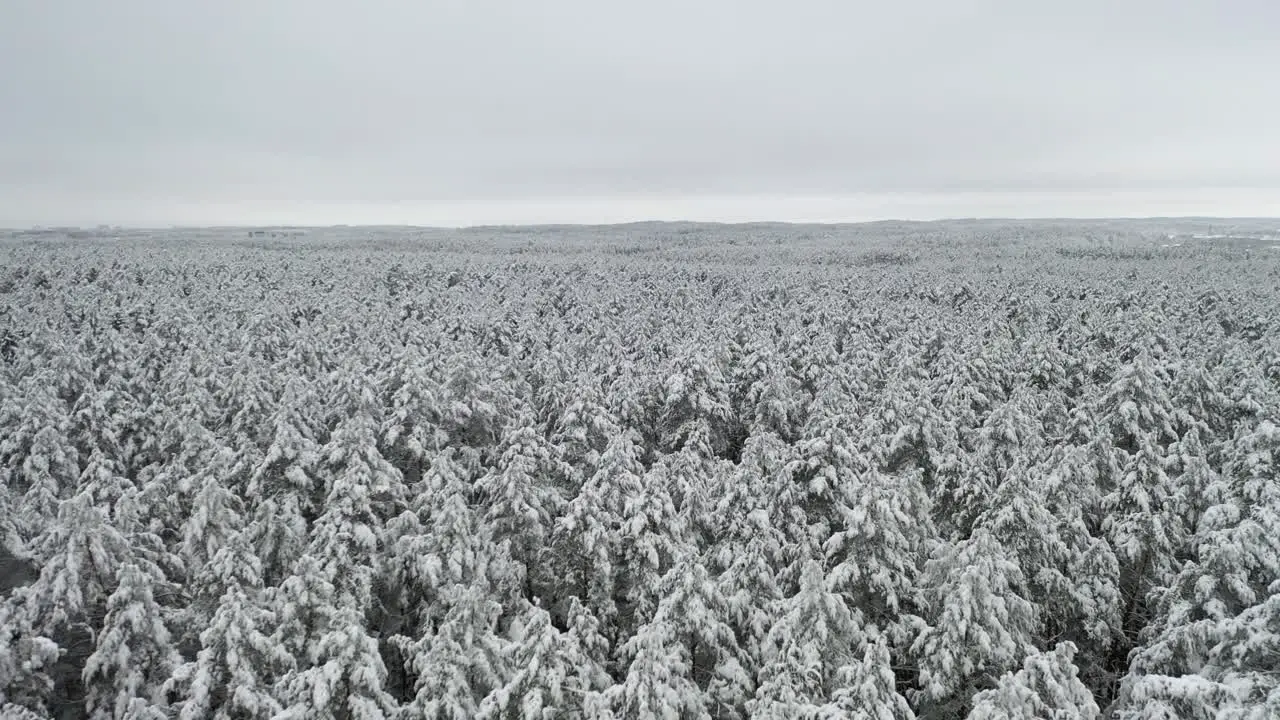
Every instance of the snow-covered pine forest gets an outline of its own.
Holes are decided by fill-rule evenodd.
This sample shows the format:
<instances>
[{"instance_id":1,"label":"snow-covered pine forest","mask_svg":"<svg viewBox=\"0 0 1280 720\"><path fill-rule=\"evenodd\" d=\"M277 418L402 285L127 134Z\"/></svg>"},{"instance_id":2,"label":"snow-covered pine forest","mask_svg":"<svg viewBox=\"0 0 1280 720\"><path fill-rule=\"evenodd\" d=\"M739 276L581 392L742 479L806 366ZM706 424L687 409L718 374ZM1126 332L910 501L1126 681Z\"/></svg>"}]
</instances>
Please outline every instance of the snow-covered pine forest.
<instances>
[{"instance_id":1,"label":"snow-covered pine forest","mask_svg":"<svg viewBox=\"0 0 1280 720\"><path fill-rule=\"evenodd\" d=\"M247 237L243 229L8 238L0 250L0 718L493 718L1151 719L1280 717L1280 334L1280 242L1182 223L969 223L832 227L641 225L617 228L316 230L298 238Z\"/></svg>"}]
</instances>

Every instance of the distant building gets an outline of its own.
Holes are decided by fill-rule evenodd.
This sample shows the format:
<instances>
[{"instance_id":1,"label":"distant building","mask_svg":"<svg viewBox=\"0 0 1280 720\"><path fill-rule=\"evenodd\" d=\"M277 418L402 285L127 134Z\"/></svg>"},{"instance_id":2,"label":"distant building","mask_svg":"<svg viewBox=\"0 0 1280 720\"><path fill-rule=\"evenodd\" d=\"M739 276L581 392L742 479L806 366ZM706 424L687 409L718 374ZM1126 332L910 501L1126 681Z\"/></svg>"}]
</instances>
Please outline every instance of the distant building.
<instances>
[{"instance_id":1,"label":"distant building","mask_svg":"<svg viewBox=\"0 0 1280 720\"><path fill-rule=\"evenodd\" d=\"M252 229L248 231L248 237L267 237L271 238L294 237L298 237L306 235L307 231L301 228L266 228L264 229Z\"/></svg>"}]
</instances>

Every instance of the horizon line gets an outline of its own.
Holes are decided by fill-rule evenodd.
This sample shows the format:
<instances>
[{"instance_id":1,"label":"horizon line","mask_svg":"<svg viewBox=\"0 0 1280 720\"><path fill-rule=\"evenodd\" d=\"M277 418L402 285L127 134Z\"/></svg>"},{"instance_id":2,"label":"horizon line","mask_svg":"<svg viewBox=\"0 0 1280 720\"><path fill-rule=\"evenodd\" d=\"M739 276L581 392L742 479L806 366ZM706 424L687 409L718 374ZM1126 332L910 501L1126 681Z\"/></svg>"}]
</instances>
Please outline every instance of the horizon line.
<instances>
[{"instance_id":1,"label":"horizon line","mask_svg":"<svg viewBox=\"0 0 1280 720\"><path fill-rule=\"evenodd\" d=\"M617 228L646 225L689 225L723 227L778 226L840 227L897 224L927 225L953 223L1012 223L1035 222L1080 223L1115 222L1147 222L1280 221L1280 215L1161 215L1069 216L979 216L975 215L922 219L904 217L861 220L782 220L766 219L735 221L660 218L609 222L569 222L446 224L374 223L340 223L326 224L280 223L260 224L240 223L145 225L106 223L87 225L36 224L23 227L1 227L3 232L124 230L135 231L293 229L317 230L342 228L347 229L468 230L540 228Z\"/></svg>"}]
</instances>

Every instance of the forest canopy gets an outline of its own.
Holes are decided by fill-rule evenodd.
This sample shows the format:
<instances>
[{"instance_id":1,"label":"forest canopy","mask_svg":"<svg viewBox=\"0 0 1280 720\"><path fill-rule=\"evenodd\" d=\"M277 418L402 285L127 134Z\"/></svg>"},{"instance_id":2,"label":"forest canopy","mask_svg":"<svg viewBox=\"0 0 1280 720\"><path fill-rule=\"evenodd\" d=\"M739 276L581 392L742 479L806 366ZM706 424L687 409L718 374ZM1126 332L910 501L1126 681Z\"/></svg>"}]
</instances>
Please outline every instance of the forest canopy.
<instances>
[{"instance_id":1,"label":"forest canopy","mask_svg":"<svg viewBox=\"0 0 1280 720\"><path fill-rule=\"evenodd\" d=\"M236 230L114 231L108 236L0 238L0 718L894 718L1272 718L1280 713L1280 244L1254 226L1215 231L1204 222L1062 222L829 226L638 225L608 228L330 229L270 239Z\"/></svg>"}]
</instances>

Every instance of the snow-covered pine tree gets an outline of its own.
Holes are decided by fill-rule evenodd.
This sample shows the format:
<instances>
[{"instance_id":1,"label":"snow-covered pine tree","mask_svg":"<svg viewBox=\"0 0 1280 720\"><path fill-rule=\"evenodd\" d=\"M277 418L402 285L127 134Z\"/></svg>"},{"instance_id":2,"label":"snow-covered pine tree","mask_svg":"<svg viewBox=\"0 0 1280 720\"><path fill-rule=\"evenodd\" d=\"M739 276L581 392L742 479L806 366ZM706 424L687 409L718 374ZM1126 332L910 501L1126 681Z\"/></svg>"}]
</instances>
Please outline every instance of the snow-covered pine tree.
<instances>
[{"instance_id":1,"label":"snow-covered pine tree","mask_svg":"<svg viewBox=\"0 0 1280 720\"><path fill-rule=\"evenodd\" d=\"M311 396L296 379L291 378L270 421L274 434L264 455L250 473L245 494L250 503L252 515L246 529L263 563L264 582L276 586L288 573L305 547L309 525L320 513L324 489L318 476L321 448L314 429L303 413L309 408Z\"/></svg>"},{"instance_id":2,"label":"snow-covered pine tree","mask_svg":"<svg viewBox=\"0 0 1280 720\"><path fill-rule=\"evenodd\" d=\"M660 463L645 474L638 492L626 498L623 507L622 524L619 530L615 580L615 604L619 611L618 624L622 636L629 636L640 626L653 617L663 593L662 578L680 557L697 554L697 548L689 543L683 516L678 513L667 490L666 466Z\"/></svg>"},{"instance_id":3,"label":"snow-covered pine tree","mask_svg":"<svg viewBox=\"0 0 1280 720\"><path fill-rule=\"evenodd\" d=\"M517 571L512 570L504 547L493 544L488 529L467 501L472 489L467 472L457 461L457 453L448 449L434 457L411 508L389 522L384 533L386 550L380 559L379 600L389 619L401 618L383 628L383 634L407 633L415 638L431 629L449 609L445 591L454 586L481 586L507 600L514 598L522 588Z\"/></svg>"},{"instance_id":4,"label":"snow-covered pine tree","mask_svg":"<svg viewBox=\"0 0 1280 720\"><path fill-rule=\"evenodd\" d=\"M999 678L995 687L979 692L974 697L968 720L1030 720L1040 718L1052 718L1056 720L1097 720L1101 714L1091 692L1078 677L1078 671L1073 661L1077 649L1071 642L1058 643L1053 651L1033 653L1025 658L1019 671L1007 673Z\"/></svg>"},{"instance_id":5,"label":"snow-covered pine tree","mask_svg":"<svg viewBox=\"0 0 1280 720\"><path fill-rule=\"evenodd\" d=\"M776 580L777 569L782 565L781 556L785 539L772 525L767 510L754 509L729 525L731 537L720 546L720 563L728 566L716 580L727 607L728 624L734 629L742 655L744 667L753 678L763 662L766 637L774 621L774 613L781 596Z\"/></svg>"},{"instance_id":6,"label":"snow-covered pine tree","mask_svg":"<svg viewBox=\"0 0 1280 720\"><path fill-rule=\"evenodd\" d=\"M1203 677L1218 684L1217 694L1209 690L1204 694L1215 701L1218 717L1245 720L1275 717L1280 710L1280 680L1276 672L1276 648L1280 641L1280 581L1268 587L1269 595L1266 600L1246 610L1225 624L1222 642L1214 648L1210 659L1203 671ZM1143 676L1144 680L1156 676Z\"/></svg>"},{"instance_id":7,"label":"snow-covered pine tree","mask_svg":"<svg viewBox=\"0 0 1280 720\"><path fill-rule=\"evenodd\" d=\"M1188 432L1195 431L1198 437L1213 445L1230 437L1235 419L1230 399L1220 388L1217 381L1201 360L1185 360L1175 368L1174 381L1171 394L1174 407L1173 420L1174 431L1180 437L1184 437Z\"/></svg>"},{"instance_id":8,"label":"snow-covered pine tree","mask_svg":"<svg viewBox=\"0 0 1280 720\"><path fill-rule=\"evenodd\" d=\"M398 691L410 700L411 712L428 712L447 717L451 707L464 715L475 712L478 703L506 677L500 669L505 646L496 626L505 609L523 608L521 574L507 554L507 545L493 543L489 530L466 500L471 491L466 470L457 463L454 451L448 450L434 457L412 508L387 525L388 551L384 559L380 595L384 609L380 635L390 638L388 657ZM440 673L467 673L466 668L447 669L465 655L482 676L466 689L466 696L450 700L439 695L443 683L450 681ZM397 676L402 667L406 676Z\"/></svg>"},{"instance_id":9,"label":"snow-covered pine tree","mask_svg":"<svg viewBox=\"0 0 1280 720\"><path fill-rule=\"evenodd\" d=\"M1042 605L1045 637L1057 637L1075 642L1079 651L1076 662L1093 688L1102 676L1115 670L1104 668L1110 648L1121 632L1121 615L1124 605L1119 586L1119 563L1093 511L1099 503L1088 447L1066 445L1054 451L1033 473L1036 480L1032 492L1039 496L1039 504L1053 516L1053 532L1044 532L1044 538L1062 543L1066 549L1065 565L1060 568L1070 586L1067 593L1050 593L1036 598ZM1029 577L1032 587L1048 588L1056 578L1056 572L1043 578Z\"/></svg>"},{"instance_id":10,"label":"snow-covered pine tree","mask_svg":"<svg viewBox=\"0 0 1280 720\"><path fill-rule=\"evenodd\" d=\"M973 451L967 454L955 484L944 485L934 499L943 510L939 521L954 537L963 538L970 534L978 517L989 508L998 508L1000 504L992 502L1001 486L1012 478L1025 475L1040 461L1043 450L1042 430L1035 418L1035 411L1028 393L1022 392L995 406L972 436Z\"/></svg>"},{"instance_id":11,"label":"snow-covered pine tree","mask_svg":"<svg viewBox=\"0 0 1280 720\"><path fill-rule=\"evenodd\" d=\"M748 703L747 710L753 718L789 718L813 716L834 698L837 691L842 686L841 669L856 662L855 652L865 641L860 617L850 610L841 596L828 588L820 562L811 559L802 568L799 592L781 603L779 616L767 635L763 656L764 664L758 674L758 686L753 700Z\"/></svg>"},{"instance_id":12,"label":"snow-covered pine tree","mask_svg":"<svg viewBox=\"0 0 1280 720\"><path fill-rule=\"evenodd\" d=\"M1201 428L1193 426L1185 431L1177 442L1173 443L1168 451L1166 471L1182 497L1181 505L1185 514L1183 521L1189 535L1196 533L1203 514L1213 501L1208 495L1209 489L1218 482L1219 470L1222 466L1221 457L1226 443L1216 440L1210 448L1204 442Z\"/></svg>"},{"instance_id":13,"label":"snow-covered pine tree","mask_svg":"<svg viewBox=\"0 0 1280 720\"><path fill-rule=\"evenodd\" d=\"M598 383L589 377L583 377L570 384L573 390L571 398L566 398L563 409L555 416L548 419L549 438L557 450L558 458L573 474L565 480L567 486L561 489L571 498L579 489L599 468L601 458L611 440L621 432L619 419L611 412L597 387Z\"/></svg>"},{"instance_id":14,"label":"snow-covered pine tree","mask_svg":"<svg viewBox=\"0 0 1280 720\"><path fill-rule=\"evenodd\" d=\"M403 494L401 474L379 454L377 447L376 422L372 416L374 399L368 388L361 391L359 402L360 410L337 429L323 450L325 466L320 472L326 492L322 513L313 524L306 553L319 561L326 580L333 583L340 604L348 605L361 614L371 607L373 570L378 554L383 512L392 512Z\"/></svg>"},{"instance_id":15,"label":"snow-covered pine tree","mask_svg":"<svg viewBox=\"0 0 1280 720\"><path fill-rule=\"evenodd\" d=\"M380 654L377 641L366 633L363 615L350 605L340 605L329 612L324 629L311 646L308 658L309 665L284 675L278 685L277 693L285 709L274 717L280 720L381 720L395 717L398 709L394 699L384 688L387 672Z\"/></svg>"},{"instance_id":16,"label":"snow-covered pine tree","mask_svg":"<svg viewBox=\"0 0 1280 720\"><path fill-rule=\"evenodd\" d=\"M687 432L683 446L679 451L659 456L651 471L678 515L670 524L674 535L685 535L684 540L701 549L709 545L721 532L722 518L716 516L714 510L715 500L724 493L723 483L732 465L717 457L712 446L711 427L707 422L697 421Z\"/></svg>"},{"instance_id":17,"label":"snow-covered pine tree","mask_svg":"<svg viewBox=\"0 0 1280 720\"><path fill-rule=\"evenodd\" d=\"M30 446L15 475L8 483L13 489L21 491L20 511L14 518L18 539L22 542L14 550L36 552L42 544L41 535L58 520L60 500L76 492L79 478L78 451L55 426L46 426L35 433Z\"/></svg>"},{"instance_id":18,"label":"snow-covered pine tree","mask_svg":"<svg viewBox=\"0 0 1280 720\"><path fill-rule=\"evenodd\" d=\"M1240 712L1243 708L1235 702L1230 688L1199 675L1189 675L1177 677L1161 675L1134 676L1125 678L1120 701L1106 713L1117 720L1215 720L1232 717L1251 720L1274 716L1266 714L1248 714Z\"/></svg>"},{"instance_id":19,"label":"snow-covered pine tree","mask_svg":"<svg viewBox=\"0 0 1280 720\"><path fill-rule=\"evenodd\" d=\"M973 693L991 686L997 677L1016 666L1034 648L1033 644L1038 628L1036 607L1025 598L1025 577L992 533L979 527L969 539L941 545L925 565L919 581L927 609L929 626L914 642L912 652L917 659L920 687L914 699L920 718L948 718L964 712Z\"/></svg>"},{"instance_id":20,"label":"snow-covered pine tree","mask_svg":"<svg viewBox=\"0 0 1280 720\"><path fill-rule=\"evenodd\" d=\"M272 640L288 651L302 667L310 664L315 656L314 646L317 639L325 630L329 619L330 611L337 603L334 583L328 579L319 559L305 553L297 562L293 571L269 597L276 624L271 636Z\"/></svg>"},{"instance_id":21,"label":"snow-covered pine tree","mask_svg":"<svg viewBox=\"0 0 1280 720\"><path fill-rule=\"evenodd\" d=\"M1099 513L1102 529L1119 562L1120 576L1119 588L1123 599L1121 641L1113 646L1111 669L1121 671L1133 640L1151 620L1150 592L1171 580L1178 554L1186 540L1187 501L1166 471L1168 446L1177 439L1173 429L1173 412L1164 377L1156 370L1155 361L1144 352L1119 368L1099 402L1096 412L1100 433L1092 449L1098 464Z\"/></svg>"},{"instance_id":22,"label":"snow-covered pine tree","mask_svg":"<svg viewBox=\"0 0 1280 720\"><path fill-rule=\"evenodd\" d=\"M628 501L642 495L645 470L640 461L639 436L633 432L622 432L613 438L600 459L598 469L570 502L565 513L559 520L553 532L553 544L557 551L564 592L575 595L604 623L603 633L613 644L621 641L617 602L618 598L622 534Z\"/></svg>"},{"instance_id":23,"label":"snow-covered pine tree","mask_svg":"<svg viewBox=\"0 0 1280 720\"><path fill-rule=\"evenodd\" d=\"M918 469L891 476L870 467L843 491L845 497L839 529L824 544L828 581L864 619L870 632L889 635L898 651L907 648L919 628L916 582L918 568L927 555L929 544L935 540L930 503L919 480Z\"/></svg>"},{"instance_id":24,"label":"snow-covered pine tree","mask_svg":"<svg viewBox=\"0 0 1280 720\"><path fill-rule=\"evenodd\" d=\"M945 395L936 402L934 398L936 390L920 378L892 379L865 417L857 441L858 448L885 472L900 472L915 468L921 470L921 482L931 497L956 484L962 467L962 451L960 429L968 426L961 416L944 414L938 403L948 401ZM942 513L946 506L935 502L935 512Z\"/></svg>"},{"instance_id":25,"label":"snow-covered pine tree","mask_svg":"<svg viewBox=\"0 0 1280 720\"><path fill-rule=\"evenodd\" d=\"M897 690L897 680L892 664L889 645L882 636L875 641L866 643L863 658L840 668L838 672L837 682L839 686L834 692L832 701L818 709L817 716L820 720L915 720L915 715L906 699Z\"/></svg>"},{"instance_id":26,"label":"snow-covered pine tree","mask_svg":"<svg viewBox=\"0 0 1280 720\"><path fill-rule=\"evenodd\" d=\"M109 457L99 449L95 449L88 458L77 485L78 491L86 493L92 497L94 504L106 511L109 518L115 520L117 515L117 505L123 497L137 492L137 488L132 481L125 477L127 471L121 463Z\"/></svg>"},{"instance_id":27,"label":"snow-covered pine tree","mask_svg":"<svg viewBox=\"0 0 1280 720\"><path fill-rule=\"evenodd\" d=\"M686 648L675 636L675 629L668 623L651 623L642 627L624 646L626 654L631 658L624 680L605 691L603 700L620 717L663 717L675 720L711 720L705 697L690 676L691 664Z\"/></svg>"},{"instance_id":28,"label":"snow-covered pine tree","mask_svg":"<svg viewBox=\"0 0 1280 720\"><path fill-rule=\"evenodd\" d=\"M299 651L297 668L282 677L277 685L286 718L382 718L395 711L395 701L385 688L387 673L376 639L370 635L364 621L373 604L373 578L381 525L374 502L394 503L400 491L400 473L382 458L376 448L376 425L371 416L372 395L366 388L359 394L359 410L337 429L324 449L326 497L323 512L314 523L308 545L295 570L294 577L286 580L280 596L292 607L300 600L308 606L283 608L282 627L305 635L302 643L291 637Z\"/></svg>"},{"instance_id":29,"label":"snow-covered pine tree","mask_svg":"<svg viewBox=\"0 0 1280 720\"><path fill-rule=\"evenodd\" d=\"M24 587L0 603L0 717L8 717L5 713L13 713L16 718L21 708L30 713L44 710L55 686L51 671L59 658L61 650L55 642L37 632L32 622L37 614L27 607L28 593Z\"/></svg>"},{"instance_id":30,"label":"snow-covered pine tree","mask_svg":"<svg viewBox=\"0 0 1280 720\"><path fill-rule=\"evenodd\" d=\"M545 571L543 549L550 537L554 518L560 513L564 500L555 479L565 474L560 465L554 448L533 426L531 417L525 416L504 432L498 464L475 482L484 506L484 520L495 543L507 543L511 560L519 563L526 599L531 600L536 588L543 588L556 579Z\"/></svg>"},{"instance_id":31,"label":"snow-covered pine tree","mask_svg":"<svg viewBox=\"0 0 1280 720\"><path fill-rule=\"evenodd\" d=\"M294 666L295 659L288 647L272 636L277 618L265 605L262 589L260 560L253 554L246 536L242 534L232 538L215 559L216 571L226 589L217 603L209 623L199 635L200 648L194 660L177 668L170 683L170 692L177 691L182 698L176 706L180 720L229 720L236 718L267 720L282 710L274 694L274 680Z\"/></svg>"},{"instance_id":32,"label":"snow-covered pine tree","mask_svg":"<svg viewBox=\"0 0 1280 720\"><path fill-rule=\"evenodd\" d=\"M611 683L602 665L589 655L575 627L563 632L555 627L549 613L538 606L530 605L518 624L514 625L506 665L512 669L510 677L481 701L475 717L485 720L541 720L551 714L570 716L582 711L589 695L598 693Z\"/></svg>"},{"instance_id":33,"label":"snow-covered pine tree","mask_svg":"<svg viewBox=\"0 0 1280 720\"><path fill-rule=\"evenodd\" d=\"M416 640L397 638L409 674L415 678L410 699L402 711L406 716L428 720L463 720L477 717L485 698L507 686L510 675L506 664L509 653L508 644L497 635L497 623L502 610L502 605L490 597L485 586L476 585L452 585L444 590L441 605L448 611Z\"/></svg>"},{"instance_id":34,"label":"snow-covered pine tree","mask_svg":"<svg viewBox=\"0 0 1280 720\"><path fill-rule=\"evenodd\" d=\"M182 555L186 565L198 573L227 543L228 539L242 530L244 501L231 488L234 478L246 469L232 449L224 447L215 452L196 476L188 479L184 486L192 493L190 514L182 528ZM215 598L222 593L220 589L212 594Z\"/></svg>"},{"instance_id":35,"label":"snow-covered pine tree","mask_svg":"<svg viewBox=\"0 0 1280 720\"><path fill-rule=\"evenodd\" d=\"M731 432L731 391L718 362L701 350L692 349L677 354L662 383L654 429L658 446L667 452L676 451L684 447L691 433L702 427L705 436L704 441L716 456L722 456L727 450Z\"/></svg>"},{"instance_id":36,"label":"snow-covered pine tree","mask_svg":"<svg viewBox=\"0 0 1280 720\"><path fill-rule=\"evenodd\" d=\"M78 494L60 503L58 520L46 533L39 554L46 559L35 582L23 589L27 594L27 609L34 619L33 628L43 635L53 637L75 625L98 623L105 609L107 600L116 587L116 575L122 564L133 559L127 538L107 522L104 511L94 505L88 495Z\"/></svg>"},{"instance_id":37,"label":"snow-covered pine tree","mask_svg":"<svg viewBox=\"0 0 1280 720\"><path fill-rule=\"evenodd\" d=\"M404 473L406 484L413 485L421 479L431 455L440 451L447 443L447 436L440 424L442 413L440 406L438 372L436 355L413 348L399 351L394 360L394 369L391 382L393 389L386 408L382 428L382 441L387 450L388 458Z\"/></svg>"},{"instance_id":38,"label":"snow-covered pine tree","mask_svg":"<svg viewBox=\"0 0 1280 720\"><path fill-rule=\"evenodd\" d=\"M1025 583L1022 592L1025 598L1036 606L1043 630L1038 635L1043 638L1073 638L1103 650L1108 647L1118 620L1108 618L1116 612L1114 559L1079 520L1080 509L1053 490L1050 465L1040 463L1033 467L1025 467L1005 478L988 501L989 507L978 517L976 526L990 533L1020 570Z\"/></svg>"},{"instance_id":39,"label":"snow-covered pine tree","mask_svg":"<svg viewBox=\"0 0 1280 720\"><path fill-rule=\"evenodd\" d=\"M606 697L623 717L643 716L645 708L663 707L664 699L680 698L679 703L690 716L713 716L719 718L740 718L753 690L753 682L743 667L743 655L732 627L728 624L731 614L729 603L695 556L687 555L661 579L659 590L661 601L653 618L627 640L619 652L627 661L627 675L621 683L606 692ZM659 665L659 658L666 658L666 665Z\"/></svg>"},{"instance_id":40,"label":"snow-covered pine tree","mask_svg":"<svg viewBox=\"0 0 1280 720\"><path fill-rule=\"evenodd\" d=\"M804 563L810 559L823 557L823 543L844 527L845 516L852 498L850 491L858 485L858 477L869 469L869 461L857 451L848 431L851 419L837 401L820 397L802 433L786 469L791 485L786 494L775 496L776 501L783 504L781 521L778 525L797 552L785 576L785 582L794 583Z\"/></svg>"},{"instance_id":41,"label":"snow-covered pine tree","mask_svg":"<svg viewBox=\"0 0 1280 720\"><path fill-rule=\"evenodd\" d=\"M748 339L747 353L732 374L736 412L748 435L772 433L787 441L793 441L804 419L804 408L810 401L784 360L779 357L771 341L760 333Z\"/></svg>"},{"instance_id":42,"label":"snow-covered pine tree","mask_svg":"<svg viewBox=\"0 0 1280 720\"><path fill-rule=\"evenodd\" d=\"M86 708L91 719L128 718L135 720L164 718L163 685L180 660L152 591L153 573L129 561L119 567L116 588L108 600L103 625L97 636L96 649L87 659L83 672Z\"/></svg>"},{"instance_id":43,"label":"snow-covered pine tree","mask_svg":"<svg viewBox=\"0 0 1280 720\"><path fill-rule=\"evenodd\" d=\"M252 553L250 548L241 548L240 557L230 558L223 554L231 542L242 532L244 524L242 499L228 487L229 480L243 471L244 467L230 449L223 448L210 458L209 466L189 482L197 489L192 498L191 513L182 528L181 556L188 575L185 590L190 599L182 612L186 617L181 626L176 628L184 643L194 641L205 627L226 587L225 579L218 569L224 565L238 570L242 556ZM216 565L213 561L221 556L224 560Z\"/></svg>"},{"instance_id":44,"label":"snow-covered pine tree","mask_svg":"<svg viewBox=\"0 0 1280 720\"><path fill-rule=\"evenodd\" d=\"M1238 712L1247 717L1242 708L1264 708L1272 692L1280 699L1280 685L1270 667L1275 652L1261 650L1280 636L1280 614L1274 601L1280 586L1280 428L1265 420L1254 429L1237 437L1225 474L1206 494L1215 501L1205 513L1194 543L1195 559L1185 563L1169 587L1159 595L1157 619L1144 635L1145 644L1134 653L1118 704L1125 712L1135 712L1140 703L1160 701L1174 708L1191 701L1178 677L1197 676L1226 684L1197 701L1219 713Z\"/></svg>"},{"instance_id":45,"label":"snow-covered pine tree","mask_svg":"<svg viewBox=\"0 0 1280 720\"><path fill-rule=\"evenodd\" d=\"M449 446L459 450L462 463L473 473L478 471L482 457L490 452L499 443L504 422L515 404L513 390L501 379L490 372L491 364L469 347L459 347L449 358L442 370L442 380L439 391L440 426L445 433Z\"/></svg>"}]
</instances>

